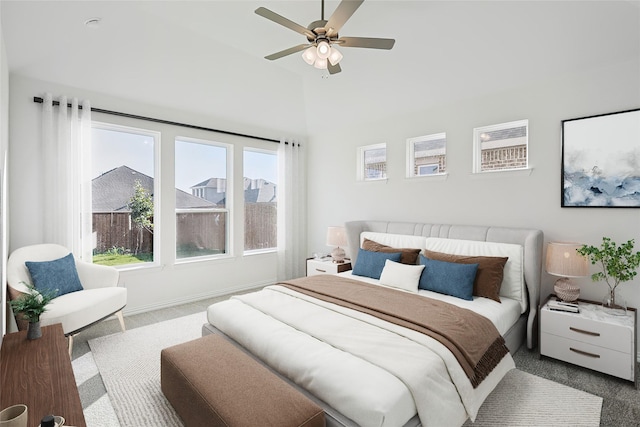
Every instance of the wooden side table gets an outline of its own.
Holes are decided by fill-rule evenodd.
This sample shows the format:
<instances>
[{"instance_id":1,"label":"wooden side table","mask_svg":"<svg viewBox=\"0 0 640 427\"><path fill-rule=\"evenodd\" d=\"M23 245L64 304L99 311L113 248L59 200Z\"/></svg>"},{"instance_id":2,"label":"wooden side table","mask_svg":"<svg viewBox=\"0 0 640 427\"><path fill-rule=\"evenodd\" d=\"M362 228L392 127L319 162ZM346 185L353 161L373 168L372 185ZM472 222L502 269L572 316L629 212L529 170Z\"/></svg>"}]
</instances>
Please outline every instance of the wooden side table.
<instances>
[{"instance_id":1,"label":"wooden side table","mask_svg":"<svg viewBox=\"0 0 640 427\"><path fill-rule=\"evenodd\" d=\"M42 417L46 415L57 415L65 418L65 425L81 427L86 427L86 424L68 350L68 346L61 323L49 326L42 327L42 338L35 340L27 340L25 331L7 334L3 338L0 356L0 407L4 408L16 404L25 404L28 408L28 427L38 426Z\"/></svg>"}]
</instances>

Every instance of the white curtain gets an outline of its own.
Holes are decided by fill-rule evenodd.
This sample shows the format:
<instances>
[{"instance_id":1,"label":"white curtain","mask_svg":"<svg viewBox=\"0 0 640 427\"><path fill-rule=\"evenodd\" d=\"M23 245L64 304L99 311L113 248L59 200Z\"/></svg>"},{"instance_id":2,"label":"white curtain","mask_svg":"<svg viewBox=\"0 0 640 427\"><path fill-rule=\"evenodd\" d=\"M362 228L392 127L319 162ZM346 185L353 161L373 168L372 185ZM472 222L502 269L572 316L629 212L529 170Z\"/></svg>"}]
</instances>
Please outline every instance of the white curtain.
<instances>
[{"instance_id":1,"label":"white curtain","mask_svg":"<svg viewBox=\"0 0 640 427\"><path fill-rule=\"evenodd\" d=\"M69 100L64 95L58 98L59 106L54 106L52 94L45 94L43 102L43 131L42 135L44 210L43 208L44 241L48 243L56 243L67 247L71 252L87 261L91 260L93 244L92 233L91 208L91 109L89 101L84 101L81 108L76 98Z\"/></svg>"},{"instance_id":2,"label":"white curtain","mask_svg":"<svg viewBox=\"0 0 640 427\"><path fill-rule=\"evenodd\" d=\"M278 280L284 280L305 276L306 246L306 183L305 160L303 148L300 144L292 140L284 140L280 142L278 153L278 168L279 172L278 181L277 208L278 276Z\"/></svg>"}]
</instances>

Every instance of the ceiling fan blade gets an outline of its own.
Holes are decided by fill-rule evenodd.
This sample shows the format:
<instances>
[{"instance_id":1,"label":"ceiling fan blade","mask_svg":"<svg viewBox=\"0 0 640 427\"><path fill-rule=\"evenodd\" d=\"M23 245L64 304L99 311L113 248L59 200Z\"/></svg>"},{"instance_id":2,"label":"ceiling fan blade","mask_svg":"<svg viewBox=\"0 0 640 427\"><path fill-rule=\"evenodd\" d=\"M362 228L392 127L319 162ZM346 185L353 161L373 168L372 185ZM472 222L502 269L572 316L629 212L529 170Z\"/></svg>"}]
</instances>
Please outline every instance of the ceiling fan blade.
<instances>
[{"instance_id":1,"label":"ceiling fan blade","mask_svg":"<svg viewBox=\"0 0 640 427\"><path fill-rule=\"evenodd\" d=\"M274 22L292 30L308 37L315 38L315 34L306 28L270 10L263 7L259 7L259 8L255 10L255 13Z\"/></svg>"},{"instance_id":2,"label":"ceiling fan blade","mask_svg":"<svg viewBox=\"0 0 640 427\"><path fill-rule=\"evenodd\" d=\"M333 65L329 62L327 64L328 73L332 75L341 72L341 68L339 64Z\"/></svg>"},{"instance_id":3,"label":"ceiling fan blade","mask_svg":"<svg viewBox=\"0 0 640 427\"><path fill-rule=\"evenodd\" d=\"M372 38L358 37L342 37L337 40L337 44L343 47L369 48L378 49L383 49L388 50L392 49L395 43L395 39Z\"/></svg>"},{"instance_id":4,"label":"ceiling fan blade","mask_svg":"<svg viewBox=\"0 0 640 427\"><path fill-rule=\"evenodd\" d=\"M273 60L278 59L303 50L309 47L311 45L307 44L301 44L272 54L264 57L266 58L264 59Z\"/></svg>"},{"instance_id":5,"label":"ceiling fan blade","mask_svg":"<svg viewBox=\"0 0 640 427\"><path fill-rule=\"evenodd\" d=\"M345 23L353 14L363 2L365 0L343 0L338 6L329 19L325 27L327 30L327 36L331 37L338 33L339 31Z\"/></svg>"}]
</instances>

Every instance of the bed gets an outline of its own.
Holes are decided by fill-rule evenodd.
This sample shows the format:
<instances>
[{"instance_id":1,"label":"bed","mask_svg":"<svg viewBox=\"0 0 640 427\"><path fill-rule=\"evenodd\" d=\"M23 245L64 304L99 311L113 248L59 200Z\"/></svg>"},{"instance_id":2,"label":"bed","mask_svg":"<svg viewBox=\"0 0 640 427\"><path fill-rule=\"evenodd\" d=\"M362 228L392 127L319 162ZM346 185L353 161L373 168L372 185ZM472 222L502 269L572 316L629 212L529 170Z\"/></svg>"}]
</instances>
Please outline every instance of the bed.
<instances>
[{"instance_id":1,"label":"bed","mask_svg":"<svg viewBox=\"0 0 640 427\"><path fill-rule=\"evenodd\" d=\"M539 298L543 233L534 229L377 221L353 221L345 224L354 270L334 276L299 279L266 287L260 291L237 296L209 307L202 335L213 333L222 334L325 409L328 426L460 426L468 419L474 420L483 401L514 365L510 354L524 344L533 349L535 317ZM457 281L472 281L475 294L479 269L479 262L502 260L499 289L491 288L490 295L469 297L467 284L459 296ZM413 319L405 320L413 311L446 328L467 330L467 337L464 331L431 333L431 326L414 327ZM453 343L472 341L483 350L459 350ZM426 289L417 289L417 281L429 276ZM400 312L400 320L385 317L388 310ZM438 287L449 282L454 285L453 294ZM400 257L416 252L413 264ZM352 297L366 299L364 306L358 301L342 302ZM487 356L500 346L504 354ZM470 365L465 357L472 352L476 357Z\"/></svg>"}]
</instances>

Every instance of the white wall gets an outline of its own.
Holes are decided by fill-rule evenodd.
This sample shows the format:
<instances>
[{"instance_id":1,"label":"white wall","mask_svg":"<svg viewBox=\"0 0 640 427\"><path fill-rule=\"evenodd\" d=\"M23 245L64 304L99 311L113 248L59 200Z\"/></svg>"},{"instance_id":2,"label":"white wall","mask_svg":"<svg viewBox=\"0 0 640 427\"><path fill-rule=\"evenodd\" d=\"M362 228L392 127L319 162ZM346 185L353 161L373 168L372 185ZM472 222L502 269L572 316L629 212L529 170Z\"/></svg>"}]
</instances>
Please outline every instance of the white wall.
<instances>
[{"instance_id":1,"label":"white wall","mask_svg":"<svg viewBox=\"0 0 640 427\"><path fill-rule=\"evenodd\" d=\"M599 245L603 236L608 236L618 242L636 239L636 250L640 250L640 209L560 208L561 120L631 109L640 108L640 54L628 62L539 82L534 85L402 115L394 114L391 104L381 116L362 118L353 113L351 126L311 135L308 153L309 228L308 239L308 253L330 250L324 240L327 227L358 219L481 225L496 225L539 228L545 233L545 241L565 240ZM480 177L471 175L472 157L472 131L474 127L506 122L529 118L529 159L533 172L529 175L503 173ZM447 132L447 167L449 175L446 180L420 178L405 179L406 138L439 132ZM356 182L356 151L358 146L387 142L388 178L387 182ZM582 298L600 301L606 292L607 284L595 284L587 278L579 280ZM640 308L640 276L633 281L619 286L619 293L627 299L630 306ZM544 298L552 291L555 278L544 273L541 294Z\"/></svg>"},{"instance_id":2,"label":"white wall","mask_svg":"<svg viewBox=\"0 0 640 427\"><path fill-rule=\"evenodd\" d=\"M2 33L1 18L1 11L0 13L0 283L6 283L6 275L5 271L6 265L7 241L7 232L6 225L7 223L5 182L6 172L5 162L7 157L8 143L8 126L9 92L9 76L4 38ZM6 330L5 305L6 297L6 286L1 286L0 295L0 342Z\"/></svg>"},{"instance_id":3,"label":"white wall","mask_svg":"<svg viewBox=\"0 0 640 427\"><path fill-rule=\"evenodd\" d=\"M33 96L41 96L46 92L89 99L94 107L180 122L278 139L283 135L303 140L303 135L288 134L286 129L267 129L256 127L249 118L246 123L232 122L138 103L113 97L106 94L71 88L12 74L10 81L11 98L10 109L10 184L9 188L10 222L10 250L27 245L43 242L42 223L41 218L46 209L42 204L42 187L40 175L43 160L39 153L41 105L33 102ZM173 239L160 237L160 248L156 254L160 259L160 266L121 272L121 283L128 287L129 297L125 313L129 314L267 284L275 282L277 261L275 253L243 256L243 211L237 208L232 214L235 225L232 231L233 246L231 258L174 265L175 249ZM160 128L162 132L161 151L161 179L163 180L159 229L162 236L171 236L175 233L173 176L174 154L173 142L176 135L227 142L234 145L234 192L243 195L242 153L245 146L269 149L278 149L275 143L182 128L177 129L164 126ZM94 113L92 119L131 126L144 127L145 122ZM155 124L149 129L159 129ZM292 110L297 102L291 102ZM299 113L291 111L293 117Z\"/></svg>"}]
</instances>

